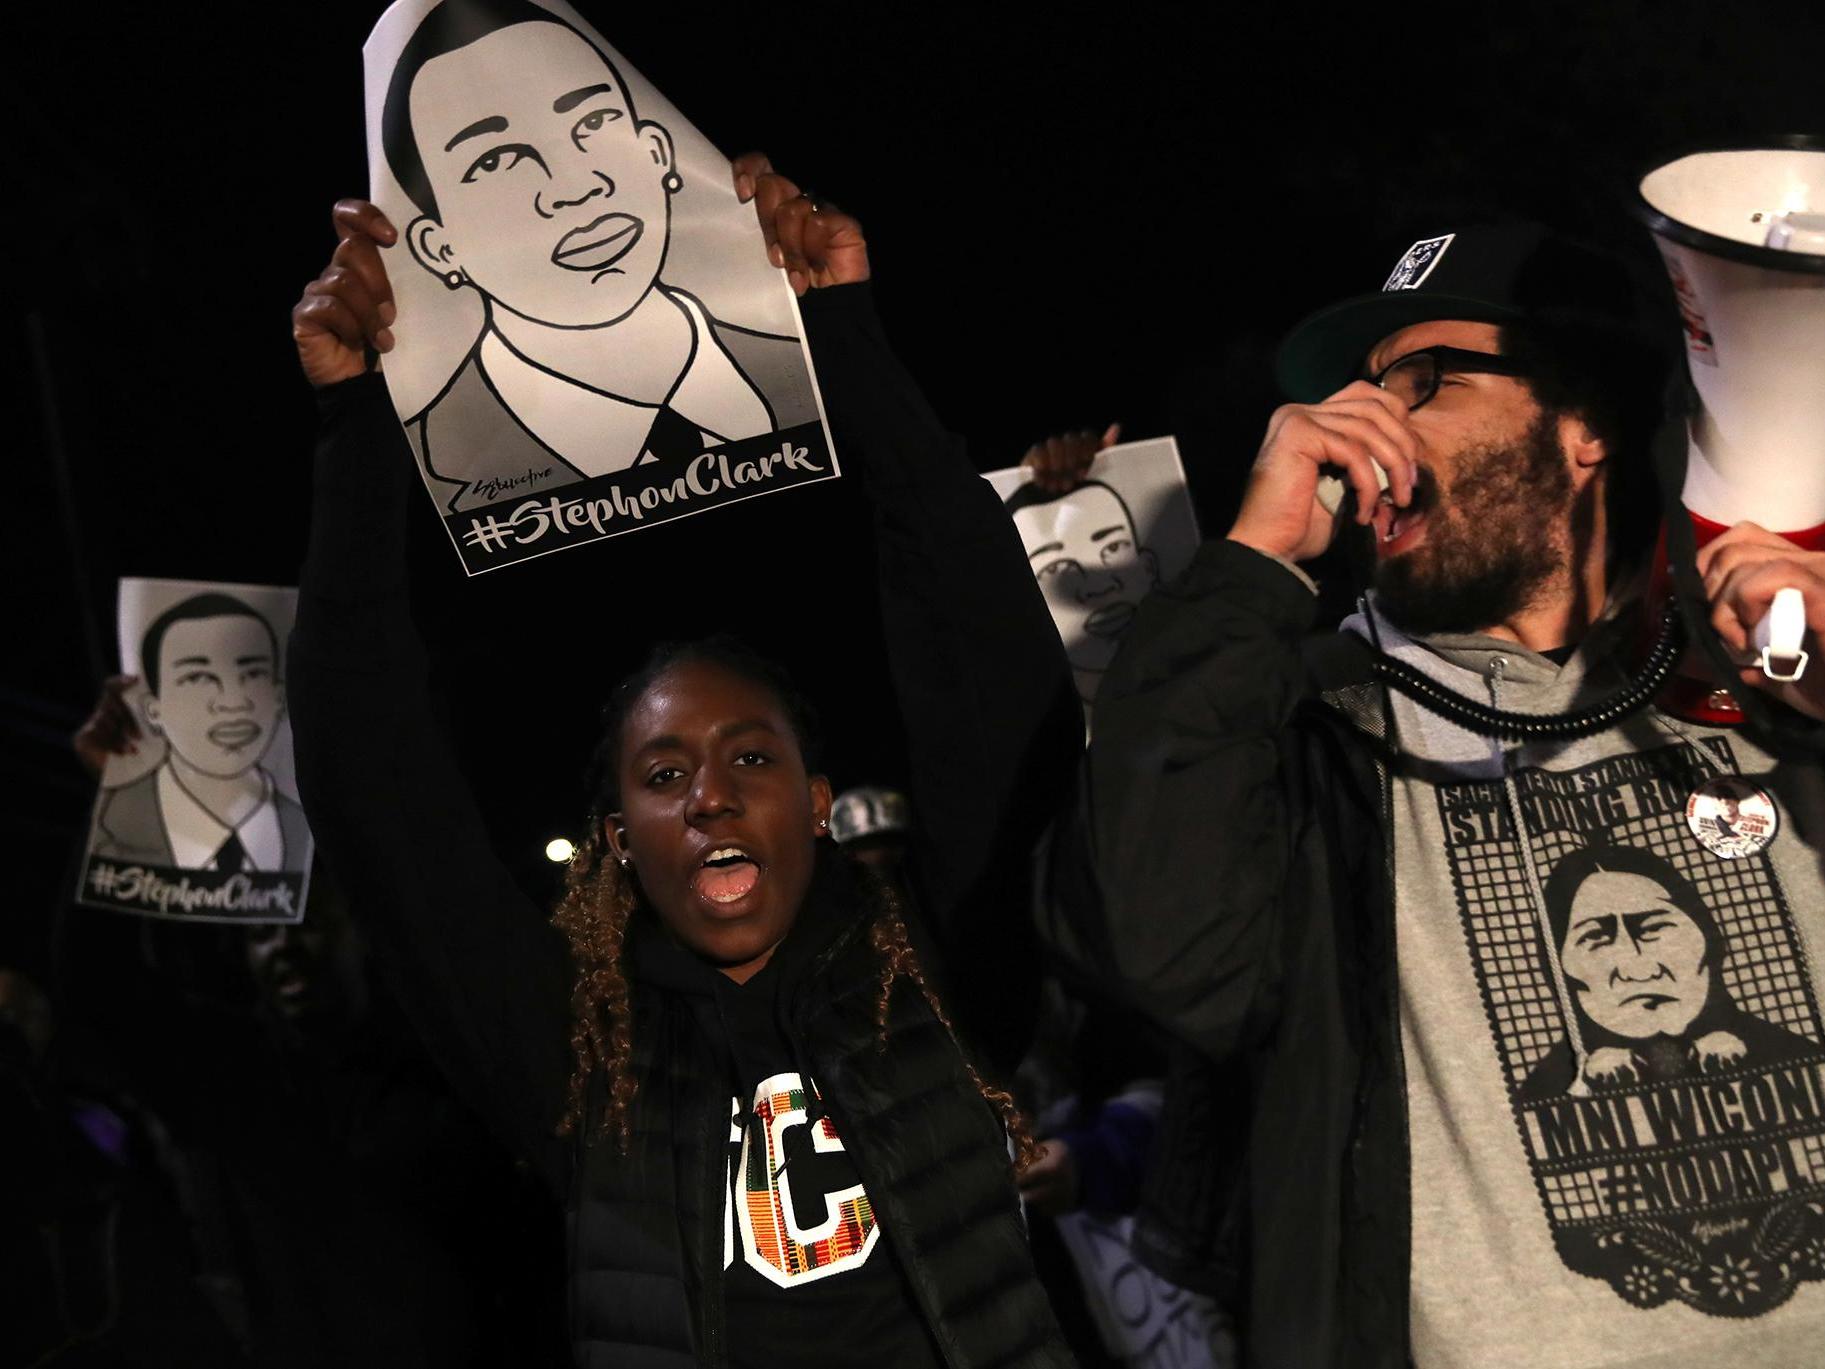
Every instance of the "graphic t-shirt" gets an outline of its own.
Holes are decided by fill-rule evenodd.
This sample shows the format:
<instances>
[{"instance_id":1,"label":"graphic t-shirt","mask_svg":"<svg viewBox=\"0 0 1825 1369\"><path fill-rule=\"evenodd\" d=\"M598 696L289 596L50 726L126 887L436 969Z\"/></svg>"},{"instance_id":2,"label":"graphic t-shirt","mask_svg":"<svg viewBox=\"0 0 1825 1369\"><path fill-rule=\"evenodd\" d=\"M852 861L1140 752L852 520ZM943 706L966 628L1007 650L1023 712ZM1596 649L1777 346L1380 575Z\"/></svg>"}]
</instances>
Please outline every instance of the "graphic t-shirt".
<instances>
[{"instance_id":1,"label":"graphic t-shirt","mask_svg":"<svg viewBox=\"0 0 1825 1369\"><path fill-rule=\"evenodd\" d=\"M930 1369L940 1363L906 1278L834 1119L824 1115L813 1084L809 1098L778 1008L785 974L801 947L793 943L744 985L706 968L701 973L716 1002L705 1018L725 1038L733 1088L727 1116L723 1245L725 1341L734 1366L851 1366L864 1361L874 1369Z\"/></svg>"},{"instance_id":2,"label":"graphic t-shirt","mask_svg":"<svg viewBox=\"0 0 1825 1369\"><path fill-rule=\"evenodd\" d=\"M851 1366L863 1360L872 1366L919 1369L939 1364L895 1255L885 1240L862 1182L830 1117L808 1120L806 1093L796 1072L780 1072L760 1081L747 1104L731 1098L728 1171L730 1184L724 1227L725 1305L731 1363L741 1365Z\"/></svg>"},{"instance_id":3,"label":"graphic t-shirt","mask_svg":"<svg viewBox=\"0 0 1825 1369\"><path fill-rule=\"evenodd\" d=\"M1825 879L1820 866L1825 780L1817 765L1776 767L1741 734L1692 726L1649 712L1592 739L1502 750L1393 696L1403 762L1394 779L1397 938L1412 1167L1412 1344L1418 1365L1560 1369L1752 1364L1764 1369L1825 1363L1825 1035L1814 954L1825 932ZM1490 663L1501 657L1495 700L1502 707L1545 713L1583 700L1584 655L1564 666L1491 639L1432 640L1432 651L1394 638L1392 651L1460 692L1489 702ZM1599 693L1621 678L1605 672L1592 684Z\"/></svg>"}]
</instances>

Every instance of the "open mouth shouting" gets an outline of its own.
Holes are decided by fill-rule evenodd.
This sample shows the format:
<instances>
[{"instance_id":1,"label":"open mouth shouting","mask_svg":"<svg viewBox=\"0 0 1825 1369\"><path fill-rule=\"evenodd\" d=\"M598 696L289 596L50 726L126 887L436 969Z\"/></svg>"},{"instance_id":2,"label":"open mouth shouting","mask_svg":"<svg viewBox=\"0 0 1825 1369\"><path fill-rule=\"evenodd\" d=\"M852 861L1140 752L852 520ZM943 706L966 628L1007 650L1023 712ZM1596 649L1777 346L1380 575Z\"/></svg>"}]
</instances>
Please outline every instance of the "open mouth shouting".
<instances>
[{"instance_id":1,"label":"open mouth shouting","mask_svg":"<svg viewBox=\"0 0 1825 1369\"><path fill-rule=\"evenodd\" d=\"M1437 498L1437 484L1425 468L1421 467L1409 504L1404 508L1396 506L1389 491L1383 491L1375 507L1372 525L1374 530L1377 555L1385 557L1399 554L1408 550L1420 540L1419 535Z\"/></svg>"},{"instance_id":2,"label":"open mouth shouting","mask_svg":"<svg viewBox=\"0 0 1825 1369\"><path fill-rule=\"evenodd\" d=\"M745 849L737 845L726 845L710 850L691 877L691 888L700 896L714 904L726 906L738 903L755 889L761 874L761 866Z\"/></svg>"},{"instance_id":3,"label":"open mouth shouting","mask_svg":"<svg viewBox=\"0 0 1825 1369\"><path fill-rule=\"evenodd\" d=\"M553 250L551 260L558 266L577 271L601 271L609 268L631 251L643 233L644 225L639 218L620 212L610 212L564 235Z\"/></svg>"}]
</instances>

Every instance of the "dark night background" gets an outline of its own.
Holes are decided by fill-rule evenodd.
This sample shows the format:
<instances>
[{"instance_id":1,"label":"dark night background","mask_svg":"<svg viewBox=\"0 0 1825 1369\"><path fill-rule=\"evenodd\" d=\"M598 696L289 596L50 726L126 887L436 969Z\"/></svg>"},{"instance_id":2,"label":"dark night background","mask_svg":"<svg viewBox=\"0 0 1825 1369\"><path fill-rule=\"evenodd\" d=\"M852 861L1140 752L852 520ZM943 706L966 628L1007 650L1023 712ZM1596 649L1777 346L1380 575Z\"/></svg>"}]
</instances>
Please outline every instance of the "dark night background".
<instances>
[{"instance_id":1,"label":"dark night background","mask_svg":"<svg viewBox=\"0 0 1825 1369\"><path fill-rule=\"evenodd\" d=\"M1218 535L1271 405L1270 346L1298 315L1333 296L1378 286L1400 249L1466 203L1527 212L1641 254L1647 239L1626 215L1634 176L1659 152L1739 132L1825 129L1825 23L1814 6L1615 1L1517 6L899 6L580 6L616 46L726 151L765 148L779 167L860 216L868 230L883 313L904 359L983 469L1012 463L1039 435L1121 419L1129 436L1179 435L1208 533ZM288 308L331 249L327 210L337 196L365 191L359 47L380 5L240 4L15 7L4 23L9 235L0 338L10 388L3 705L8 891L0 961L42 971L91 793L66 744L114 662L113 585L122 574L294 584L305 536L312 407L288 338ZM456 734L504 855L536 886L551 880L539 850L579 816L579 773L600 698L653 640L733 627L798 666L830 713L834 781L892 780L900 770L875 626L865 508L847 481L746 504L466 582L425 501L413 531L423 618Z\"/></svg>"}]
</instances>

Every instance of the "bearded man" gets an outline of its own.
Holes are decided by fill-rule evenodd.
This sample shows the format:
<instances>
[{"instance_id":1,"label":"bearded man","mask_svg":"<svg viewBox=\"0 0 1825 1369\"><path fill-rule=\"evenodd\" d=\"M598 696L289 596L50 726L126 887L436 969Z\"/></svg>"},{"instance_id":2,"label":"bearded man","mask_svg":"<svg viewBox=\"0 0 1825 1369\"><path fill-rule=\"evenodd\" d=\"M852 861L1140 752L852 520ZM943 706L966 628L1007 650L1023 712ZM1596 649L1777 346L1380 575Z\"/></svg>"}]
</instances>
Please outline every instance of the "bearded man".
<instances>
[{"instance_id":1,"label":"bearded man","mask_svg":"<svg viewBox=\"0 0 1825 1369\"><path fill-rule=\"evenodd\" d=\"M1664 369L1621 264L1533 226L1462 227L1415 242L1382 289L1313 315L1283 345L1279 373L1297 401L1274 413L1233 528L1142 605L1100 691L1078 841L1053 841L1048 939L1245 1086L1239 1142L1174 1188L1205 1228L1182 1234L1212 1265L1243 1269L1238 1310L1246 1362L1274 1366L1616 1366L1815 1363L1825 1324L1825 1262L1806 1263L1811 1241L1825 1251L1825 1167L1793 1159L1825 1137L1809 1074L1825 1056L1813 946L1825 943L1825 894L1816 846L1825 808L1819 763L1777 764L1773 739L1644 710L1581 734L1515 745L1495 727L1387 687L1387 659L1482 708L1544 715L1583 709L1624 687L1659 614L1640 599L1657 504L1648 459ZM1738 656L1780 583L1802 586L1813 631L1825 628L1825 560L1742 524L1699 555L1715 631ZM1340 631L1312 636L1318 601L1304 569L1348 525L1317 498L1328 473L1353 490L1355 534L1373 542L1373 587ZM1693 1055L1690 1068L1620 1067L1621 1039L1593 1028L1592 1002L1648 1018L1687 994L1702 1041L1651 1020L1640 1034ZM1709 817L1727 795L1760 813L1755 840L1723 841ZM1561 866L1586 899L1556 926L1544 890ZM1594 849L1643 853L1592 885L1578 864ZM1689 886L1716 915L1710 942L1666 890ZM1771 707L1825 717L1818 675ZM1734 1015L1699 1019L1713 999Z\"/></svg>"}]
</instances>

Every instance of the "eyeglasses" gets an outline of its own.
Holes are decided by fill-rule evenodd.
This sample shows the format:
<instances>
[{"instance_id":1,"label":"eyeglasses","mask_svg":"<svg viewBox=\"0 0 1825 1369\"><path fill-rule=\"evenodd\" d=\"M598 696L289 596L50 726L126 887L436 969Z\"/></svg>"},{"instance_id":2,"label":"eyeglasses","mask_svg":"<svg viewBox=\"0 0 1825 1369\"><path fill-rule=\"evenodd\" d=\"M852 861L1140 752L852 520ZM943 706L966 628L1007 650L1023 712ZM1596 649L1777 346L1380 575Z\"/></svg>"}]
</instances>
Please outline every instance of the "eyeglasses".
<instances>
[{"instance_id":1,"label":"eyeglasses","mask_svg":"<svg viewBox=\"0 0 1825 1369\"><path fill-rule=\"evenodd\" d=\"M1401 399L1412 412L1428 402L1437 394L1443 376L1448 373L1485 373L1524 377L1532 371L1527 365L1509 357L1443 346L1435 346L1410 353L1398 359L1370 378L1373 383Z\"/></svg>"}]
</instances>

